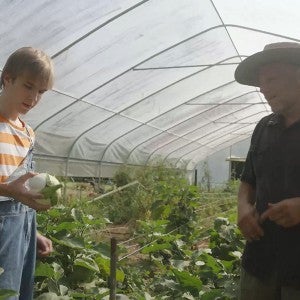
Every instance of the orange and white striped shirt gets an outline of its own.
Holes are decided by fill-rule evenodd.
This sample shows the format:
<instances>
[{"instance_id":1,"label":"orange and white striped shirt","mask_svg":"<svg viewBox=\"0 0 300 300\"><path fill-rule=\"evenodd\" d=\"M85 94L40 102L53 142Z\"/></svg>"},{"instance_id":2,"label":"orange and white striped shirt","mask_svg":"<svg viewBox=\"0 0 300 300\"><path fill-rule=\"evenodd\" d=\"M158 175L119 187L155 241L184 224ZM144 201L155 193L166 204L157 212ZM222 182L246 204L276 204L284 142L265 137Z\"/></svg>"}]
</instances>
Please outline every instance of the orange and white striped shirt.
<instances>
[{"instance_id":1,"label":"orange and white striped shirt","mask_svg":"<svg viewBox=\"0 0 300 300\"><path fill-rule=\"evenodd\" d=\"M29 151L33 146L35 136L32 128L27 125L22 121L23 126L19 127L13 124L6 119L0 116L0 182L5 182L12 174L24 161Z\"/></svg>"}]
</instances>

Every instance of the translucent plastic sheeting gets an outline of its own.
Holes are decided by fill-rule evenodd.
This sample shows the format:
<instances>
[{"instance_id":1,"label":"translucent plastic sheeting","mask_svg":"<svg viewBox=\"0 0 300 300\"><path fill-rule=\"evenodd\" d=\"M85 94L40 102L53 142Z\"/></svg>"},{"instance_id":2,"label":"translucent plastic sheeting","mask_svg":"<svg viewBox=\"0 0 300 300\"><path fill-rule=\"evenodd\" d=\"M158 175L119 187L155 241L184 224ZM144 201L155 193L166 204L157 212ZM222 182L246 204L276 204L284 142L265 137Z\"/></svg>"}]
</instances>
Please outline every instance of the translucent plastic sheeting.
<instances>
[{"instance_id":1,"label":"translucent plastic sheeting","mask_svg":"<svg viewBox=\"0 0 300 300\"><path fill-rule=\"evenodd\" d=\"M48 171L59 175L80 176L111 176L119 165L126 164L141 166L161 161L172 163L177 167L193 170L197 163L213 153L249 137L255 125L260 118L270 113L270 109L258 89L237 84L234 79L234 71L238 63L249 55L262 49L265 44L278 41L300 41L298 10L300 5L297 1L219 0L62 0L49 1L45 0L21 1L3 1L0 13L2 24L0 28L1 46L0 69L10 53L19 47L30 45L41 48L52 56L55 66L56 79L53 91L46 93L40 104L24 117L36 131L37 139L35 154L38 171Z\"/></svg>"}]
</instances>

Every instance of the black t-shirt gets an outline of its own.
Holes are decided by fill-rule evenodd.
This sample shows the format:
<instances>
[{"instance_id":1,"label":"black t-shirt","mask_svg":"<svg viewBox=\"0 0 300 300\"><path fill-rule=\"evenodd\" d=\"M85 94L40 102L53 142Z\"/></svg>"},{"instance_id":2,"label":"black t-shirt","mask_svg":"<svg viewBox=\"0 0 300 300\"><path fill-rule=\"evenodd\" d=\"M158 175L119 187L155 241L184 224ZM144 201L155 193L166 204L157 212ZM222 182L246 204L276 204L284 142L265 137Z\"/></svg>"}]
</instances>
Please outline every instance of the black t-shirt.
<instances>
[{"instance_id":1,"label":"black t-shirt","mask_svg":"<svg viewBox=\"0 0 300 300\"><path fill-rule=\"evenodd\" d=\"M254 130L250 146L241 180L251 184L256 190L256 208L260 215L267 209L269 203L276 203L285 199L295 197L300 197L300 122L295 123L286 129L282 118L276 114L271 114L260 121ZM260 278L264 278L274 271L279 275L282 284L300 285L300 225L289 228L284 228L267 219L262 225L265 234L259 241L247 242L242 260L242 265L247 271Z\"/></svg>"}]
</instances>

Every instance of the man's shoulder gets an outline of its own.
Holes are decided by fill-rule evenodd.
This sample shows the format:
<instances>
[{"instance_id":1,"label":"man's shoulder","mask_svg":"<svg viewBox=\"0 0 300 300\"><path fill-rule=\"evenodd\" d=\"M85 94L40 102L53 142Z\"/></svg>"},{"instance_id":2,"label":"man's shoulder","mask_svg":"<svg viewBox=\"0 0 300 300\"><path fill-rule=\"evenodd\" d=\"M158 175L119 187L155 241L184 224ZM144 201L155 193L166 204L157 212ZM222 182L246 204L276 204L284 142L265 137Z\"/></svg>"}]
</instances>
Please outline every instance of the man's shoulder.
<instances>
[{"instance_id":1,"label":"man's shoulder","mask_svg":"<svg viewBox=\"0 0 300 300\"><path fill-rule=\"evenodd\" d=\"M261 119L260 120L255 127L252 137L252 142L254 142L258 140L265 128L276 124L279 122L279 118L278 114L273 113L271 114L266 116Z\"/></svg>"},{"instance_id":2,"label":"man's shoulder","mask_svg":"<svg viewBox=\"0 0 300 300\"><path fill-rule=\"evenodd\" d=\"M259 121L256 127L260 127L271 126L278 124L281 122L281 116L275 113L271 113L271 114L264 117Z\"/></svg>"},{"instance_id":3,"label":"man's shoulder","mask_svg":"<svg viewBox=\"0 0 300 300\"><path fill-rule=\"evenodd\" d=\"M275 120L277 121L279 117L278 114L272 113L268 115L263 117L263 118L260 119L259 123L264 123L268 122L272 120L275 121Z\"/></svg>"}]
</instances>

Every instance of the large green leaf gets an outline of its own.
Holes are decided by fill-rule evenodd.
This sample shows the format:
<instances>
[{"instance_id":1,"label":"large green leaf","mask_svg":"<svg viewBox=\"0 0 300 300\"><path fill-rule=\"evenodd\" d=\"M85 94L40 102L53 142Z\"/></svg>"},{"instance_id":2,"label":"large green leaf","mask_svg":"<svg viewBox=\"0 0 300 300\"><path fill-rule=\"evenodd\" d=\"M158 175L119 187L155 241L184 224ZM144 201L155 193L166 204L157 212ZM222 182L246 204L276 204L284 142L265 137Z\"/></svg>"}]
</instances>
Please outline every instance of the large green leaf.
<instances>
[{"instance_id":1,"label":"large green leaf","mask_svg":"<svg viewBox=\"0 0 300 300\"><path fill-rule=\"evenodd\" d=\"M110 256L110 245L108 245L110 244L100 243L95 246L94 247L93 249L98 252L103 256L107 258L111 257Z\"/></svg>"},{"instance_id":2,"label":"large green leaf","mask_svg":"<svg viewBox=\"0 0 300 300\"><path fill-rule=\"evenodd\" d=\"M91 270L95 272L99 272L99 268L95 260L94 260L90 258L86 257L84 258L79 258L75 259L74 264L75 265L83 267Z\"/></svg>"},{"instance_id":3,"label":"large green leaf","mask_svg":"<svg viewBox=\"0 0 300 300\"><path fill-rule=\"evenodd\" d=\"M55 272L51 265L47 263L44 263L40 261L37 261L36 266L35 272L35 276L40 276L44 277L51 278L53 277Z\"/></svg>"},{"instance_id":4,"label":"large green leaf","mask_svg":"<svg viewBox=\"0 0 300 300\"><path fill-rule=\"evenodd\" d=\"M72 237L67 234L58 234L56 235L51 237L52 240L61 245L62 245L75 249L85 249L85 246L84 239L80 237Z\"/></svg>"},{"instance_id":5,"label":"large green leaf","mask_svg":"<svg viewBox=\"0 0 300 300\"><path fill-rule=\"evenodd\" d=\"M58 232L63 230L70 231L74 229L77 229L79 227L80 223L72 221L68 222L62 222L58 224L51 226L53 227L49 226L49 229L51 229L55 232Z\"/></svg>"},{"instance_id":6,"label":"large green leaf","mask_svg":"<svg viewBox=\"0 0 300 300\"><path fill-rule=\"evenodd\" d=\"M95 259L96 263L97 262L99 269L103 270L108 277L110 274L110 259L108 259L104 258L100 256ZM125 278L125 276L124 272L119 269L117 269L116 272L116 280L119 282L123 282Z\"/></svg>"},{"instance_id":7,"label":"large green leaf","mask_svg":"<svg viewBox=\"0 0 300 300\"><path fill-rule=\"evenodd\" d=\"M222 268L218 259L215 258L211 255L207 253L202 253L201 256L202 260L204 261L206 266L210 268L214 274L220 274L218 273L222 271Z\"/></svg>"},{"instance_id":8,"label":"large green leaf","mask_svg":"<svg viewBox=\"0 0 300 300\"><path fill-rule=\"evenodd\" d=\"M108 275L110 274L110 259L108 258L104 258L100 256L96 258L95 259L96 263L97 262L99 269L103 270L107 276Z\"/></svg>"},{"instance_id":9,"label":"large green leaf","mask_svg":"<svg viewBox=\"0 0 300 300\"><path fill-rule=\"evenodd\" d=\"M197 277L196 277L185 271L179 271L175 269L172 269L173 272L177 279L181 285L182 286L188 290L192 292L191 293L195 294L195 292L200 292L202 287L202 281Z\"/></svg>"},{"instance_id":10,"label":"large green leaf","mask_svg":"<svg viewBox=\"0 0 300 300\"><path fill-rule=\"evenodd\" d=\"M81 265L75 265L74 264L73 271L68 277L69 284L70 283L77 283L90 282L94 279L96 272L88 268L80 266Z\"/></svg>"}]
</instances>

